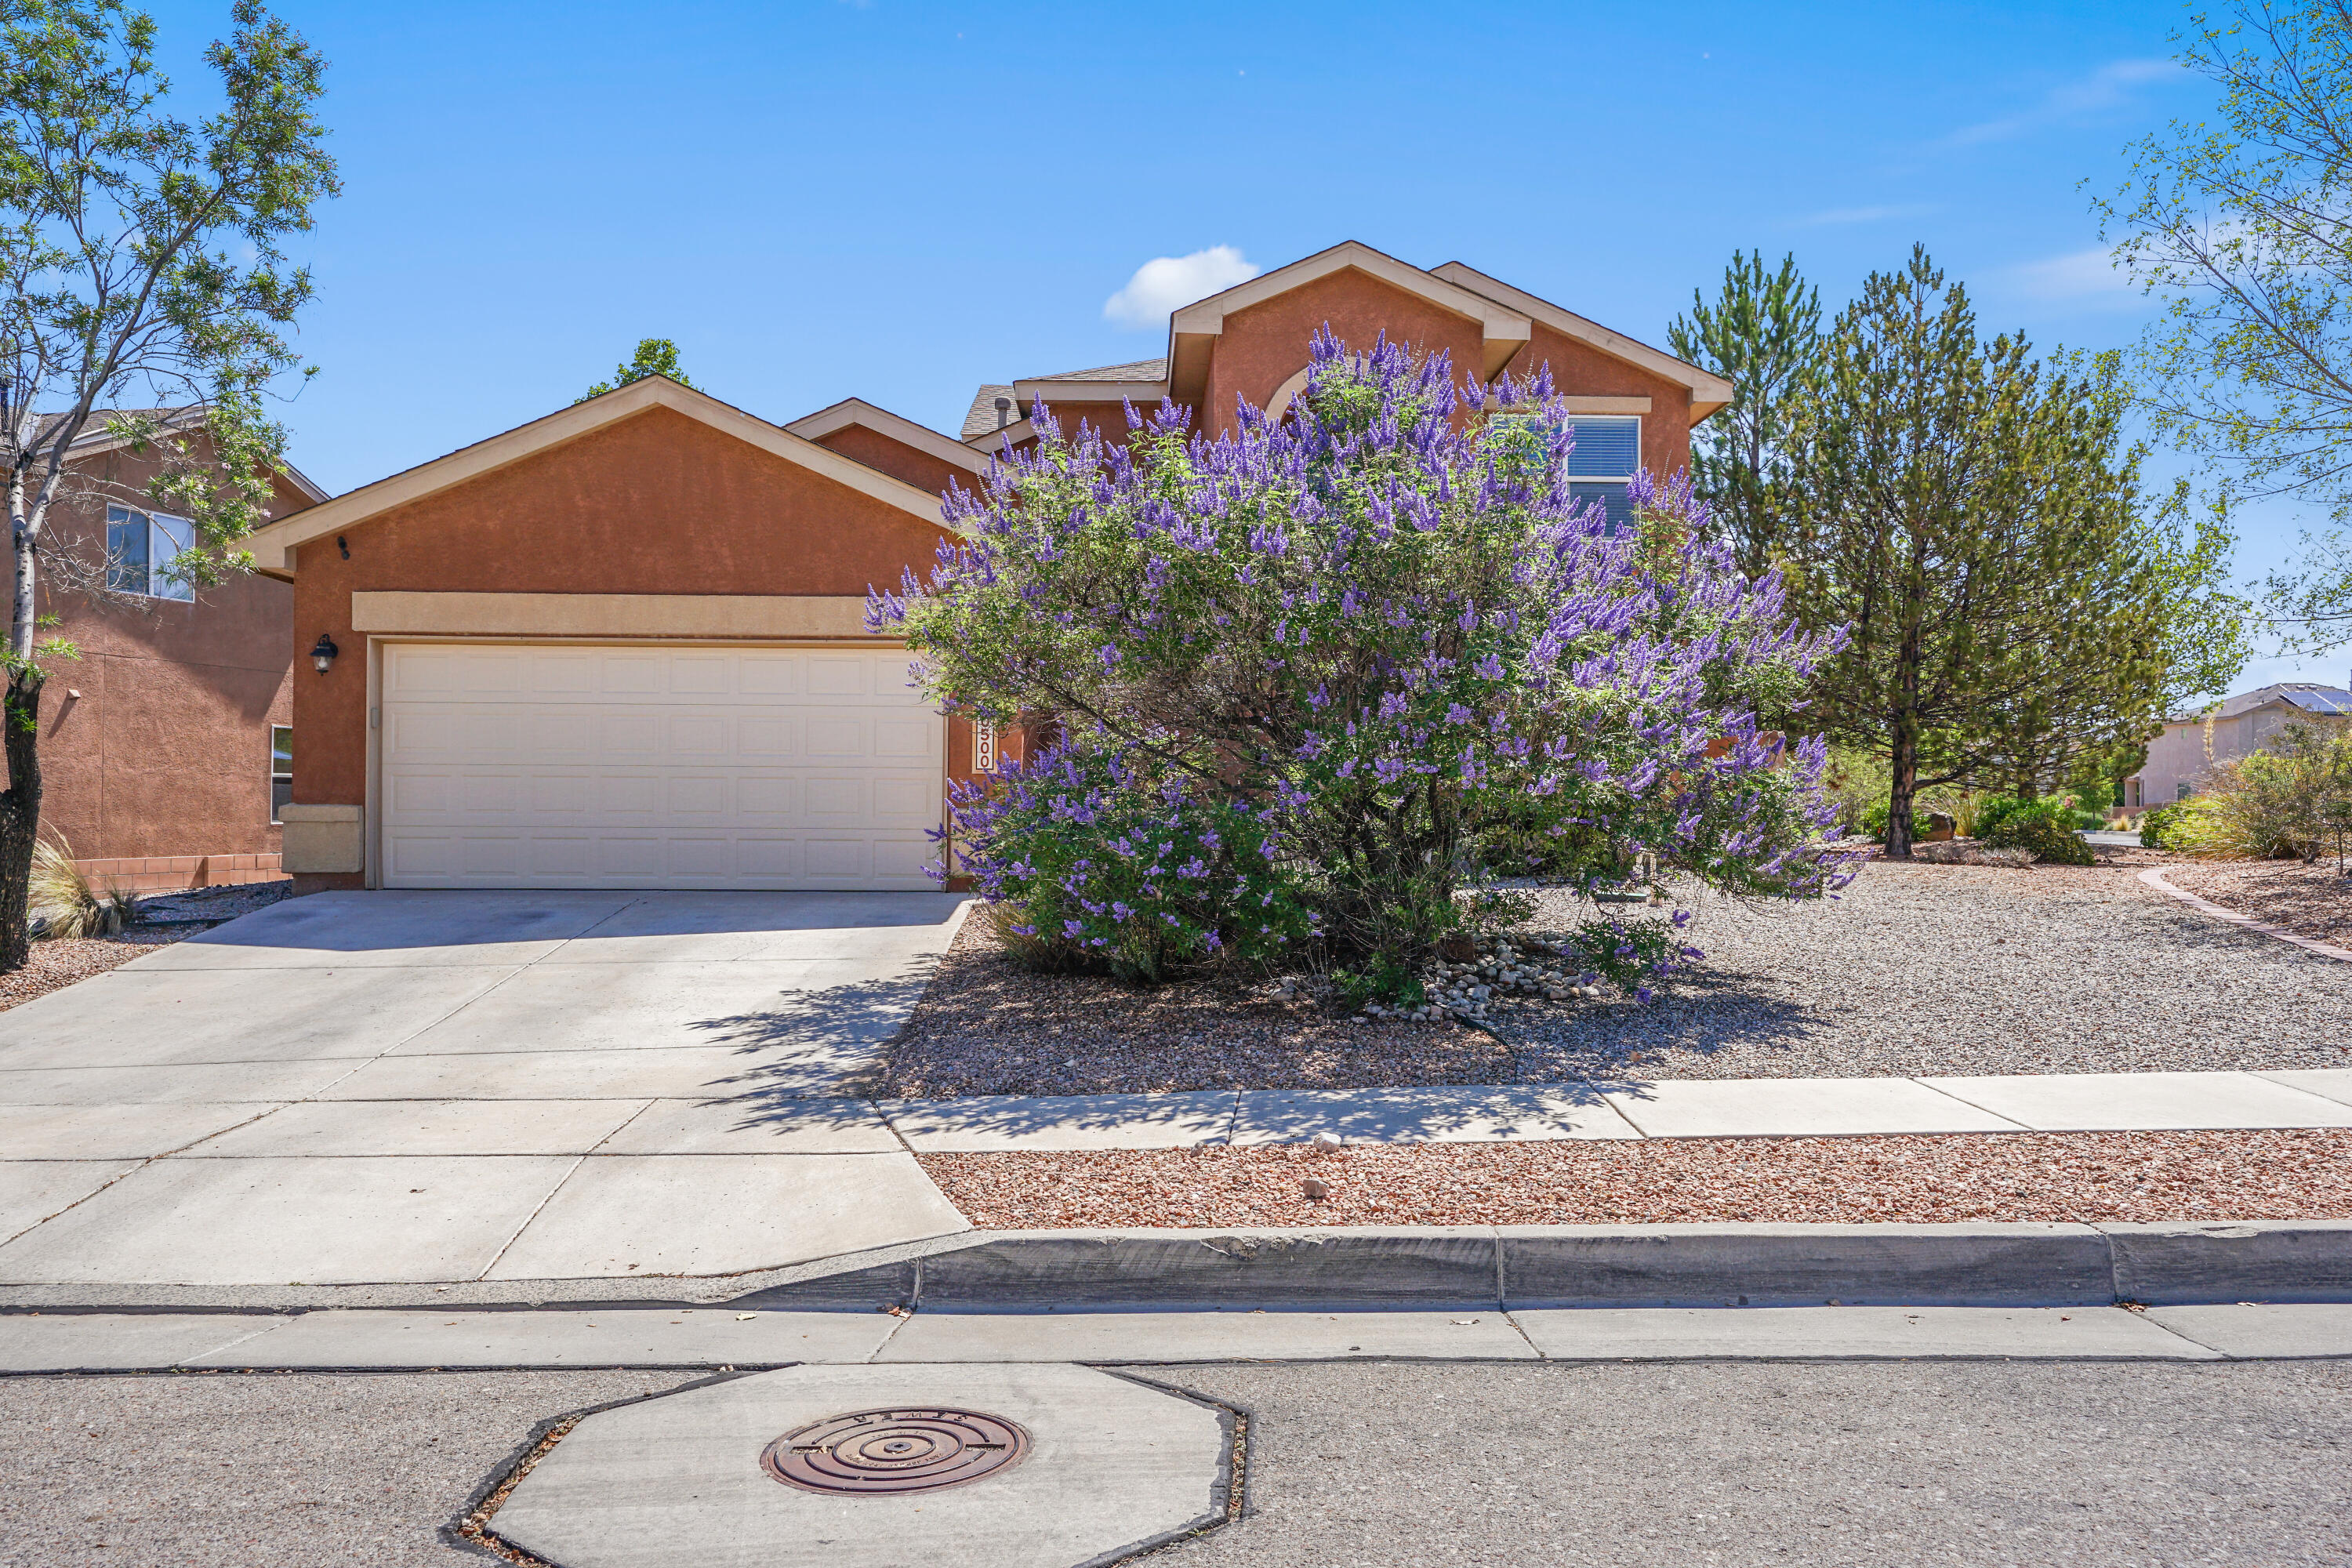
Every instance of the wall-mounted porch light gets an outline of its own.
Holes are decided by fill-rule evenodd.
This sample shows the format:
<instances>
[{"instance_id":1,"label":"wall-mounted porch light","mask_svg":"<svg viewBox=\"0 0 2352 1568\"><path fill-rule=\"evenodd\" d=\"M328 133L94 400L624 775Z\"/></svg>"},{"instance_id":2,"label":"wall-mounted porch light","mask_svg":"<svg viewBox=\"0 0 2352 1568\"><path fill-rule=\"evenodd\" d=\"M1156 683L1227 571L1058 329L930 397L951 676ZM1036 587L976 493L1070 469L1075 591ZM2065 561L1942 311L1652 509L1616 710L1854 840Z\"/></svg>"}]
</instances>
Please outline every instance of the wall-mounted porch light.
<instances>
[{"instance_id":1,"label":"wall-mounted porch light","mask_svg":"<svg viewBox=\"0 0 2352 1568\"><path fill-rule=\"evenodd\" d=\"M333 660L341 651L329 634L323 632L310 651L316 670L322 675L328 673Z\"/></svg>"}]
</instances>

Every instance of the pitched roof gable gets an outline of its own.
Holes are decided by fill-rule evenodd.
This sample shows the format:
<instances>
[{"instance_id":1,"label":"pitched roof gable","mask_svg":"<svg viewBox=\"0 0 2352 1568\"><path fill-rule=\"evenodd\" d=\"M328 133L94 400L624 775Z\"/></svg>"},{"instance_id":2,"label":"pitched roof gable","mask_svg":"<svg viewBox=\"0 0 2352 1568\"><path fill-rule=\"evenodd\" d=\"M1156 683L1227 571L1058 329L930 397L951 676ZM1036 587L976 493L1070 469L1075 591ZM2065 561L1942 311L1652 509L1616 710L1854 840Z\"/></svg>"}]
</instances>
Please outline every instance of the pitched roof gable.
<instances>
[{"instance_id":1,"label":"pitched roof gable","mask_svg":"<svg viewBox=\"0 0 2352 1568\"><path fill-rule=\"evenodd\" d=\"M783 430L814 441L855 424L976 475L984 473L987 464L969 446L854 396L782 426Z\"/></svg>"},{"instance_id":2,"label":"pitched roof gable","mask_svg":"<svg viewBox=\"0 0 2352 1568\"><path fill-rule=\"evenodd\" d=\"M295 547L521 461L656 407L667 408L900 510L936 527L942 524L939 499L786 429L666 378L651 375L361 488L257 530L245 542L263 574L291 580Z\"/></svg>"},{"instance_id":3,"label":"pitched roof gable","mask_svg":"<svg viewBox=\"0 0 2352 1568\"><path fill-rule=\"evenodd\" d=\"M1729 403L1734 390L1729 381L1613 331L1456 261L1432 269L1433 275L1492 299L1620 361L1690 389L1694 424Z\"/></svg>"}]
</instances>

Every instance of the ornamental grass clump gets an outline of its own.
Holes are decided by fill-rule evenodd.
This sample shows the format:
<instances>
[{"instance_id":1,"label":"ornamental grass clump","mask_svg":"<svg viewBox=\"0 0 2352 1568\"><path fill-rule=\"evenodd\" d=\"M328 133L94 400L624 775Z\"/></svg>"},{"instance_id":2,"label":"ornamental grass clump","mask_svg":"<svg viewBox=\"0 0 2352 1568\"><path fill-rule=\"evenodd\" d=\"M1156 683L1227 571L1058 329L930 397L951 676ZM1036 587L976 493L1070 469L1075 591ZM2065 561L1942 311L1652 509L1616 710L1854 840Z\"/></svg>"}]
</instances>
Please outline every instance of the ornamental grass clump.
<instances>
[{"instance_id":1,"label":"ornamental grass clump","mask_svg":"<svg viewBox=\"0 0 2352 1568\"><path fill-rule=\"evenodd\" d=\"M1235 432L1213 441L1191 432L1174 405L1129 419L1125 445L1034 411L1040 443L993 467L981 493L950 489L944 510L955 530L929 574L871 598L868 627L906 640L921 683L951 708L995 722L1049 714L1064 738L1045 757L953 799L954 853L988 900L1014 908L1031 940L1063 939L1142 977L1210 955L1409 976L1444 939L1524 914L1495 880L1531 874L1588 886L1622 880L1641 857L1731 893L1815 897L1850 873L1827 841L1819 740L1786 746L1756 715L1801 708L1805 677L1839 638L1800 634L1784 612L1780 580L1740 576L1685 485L1634 484L1633 526L1612 530L1600 503L1572 496L1564 471L1574 424L1548 380L1456 386L1448 362L1388 342L1353 353L1318 333L1305 391L1279 421L1243 403Z\"/></svg>"}]
</instances>

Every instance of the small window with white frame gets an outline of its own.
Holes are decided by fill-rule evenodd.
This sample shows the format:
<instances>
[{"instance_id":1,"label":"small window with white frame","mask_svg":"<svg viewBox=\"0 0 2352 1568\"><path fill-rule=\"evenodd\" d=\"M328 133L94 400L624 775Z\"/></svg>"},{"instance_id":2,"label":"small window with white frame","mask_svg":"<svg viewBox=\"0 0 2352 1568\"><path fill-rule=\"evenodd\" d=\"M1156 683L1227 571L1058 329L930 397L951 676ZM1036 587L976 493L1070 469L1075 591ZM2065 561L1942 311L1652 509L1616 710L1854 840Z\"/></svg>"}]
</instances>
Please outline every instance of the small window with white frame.
<instances>
[{"instance_id":1,"label":"small window with white frame","mask_svg":"<svg viewBox=\"0 0 2352 1568\"><path fill-rule=\"evenodd\" d=\"M1631 523L1629 493L1630 479L1640 468L1641 420L1638 416L1571 415L1568 422L1573 445L1566 464L1570 496L1579 502L1601 501L1612 531ZM1497 422L1533 422L1536 414L1516 412L1496 416Z\"/></svg>"},{"instance_id":2,"label":"small window with white frame","mask_svg":"<svg viewBox=\"0 0 2352 1568\"><path fill-rule=\"evenodd\" d=\"M273 826L279 824L283 807L291 802L293 757L293 729L289 726L270 726L269 731L270 755L269 759L270 821Z\"/></svg>"},{"instance_id":3,"label":"small window with white frame","mask_svg":"<svg viewBox=\"0 0 2352 1568\"><path fill-rule=\"evenodd\" d=\"M188 601L194 597L193 586L179 578L173 569L176 557L193 542L193 527L186 520L111 504L107 510L107 586L113 591L152 597Z\"/></svg>"}]
</instances>

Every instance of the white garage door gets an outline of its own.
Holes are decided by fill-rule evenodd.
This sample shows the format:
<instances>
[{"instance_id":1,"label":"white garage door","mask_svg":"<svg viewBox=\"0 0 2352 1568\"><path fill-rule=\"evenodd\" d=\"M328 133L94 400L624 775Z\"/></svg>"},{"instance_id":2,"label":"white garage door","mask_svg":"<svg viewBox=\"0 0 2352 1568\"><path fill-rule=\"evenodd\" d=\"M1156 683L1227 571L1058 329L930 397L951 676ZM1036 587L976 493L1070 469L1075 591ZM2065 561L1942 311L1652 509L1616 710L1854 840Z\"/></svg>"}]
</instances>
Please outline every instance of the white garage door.
<instances>
[{"instance_id":1,"label":"white garage door","mask_svg":"<svg viewBox=\"0 0 2352 1568\"><path fill-rule=\"evenodd\" d=\"M943 721L907 683L904 652L709 647L420 644L385 647L382 692L383 882L394 888L931 889L921 868L938 851L924 833L941 820Z\"/></svg>"}]
</instances>

